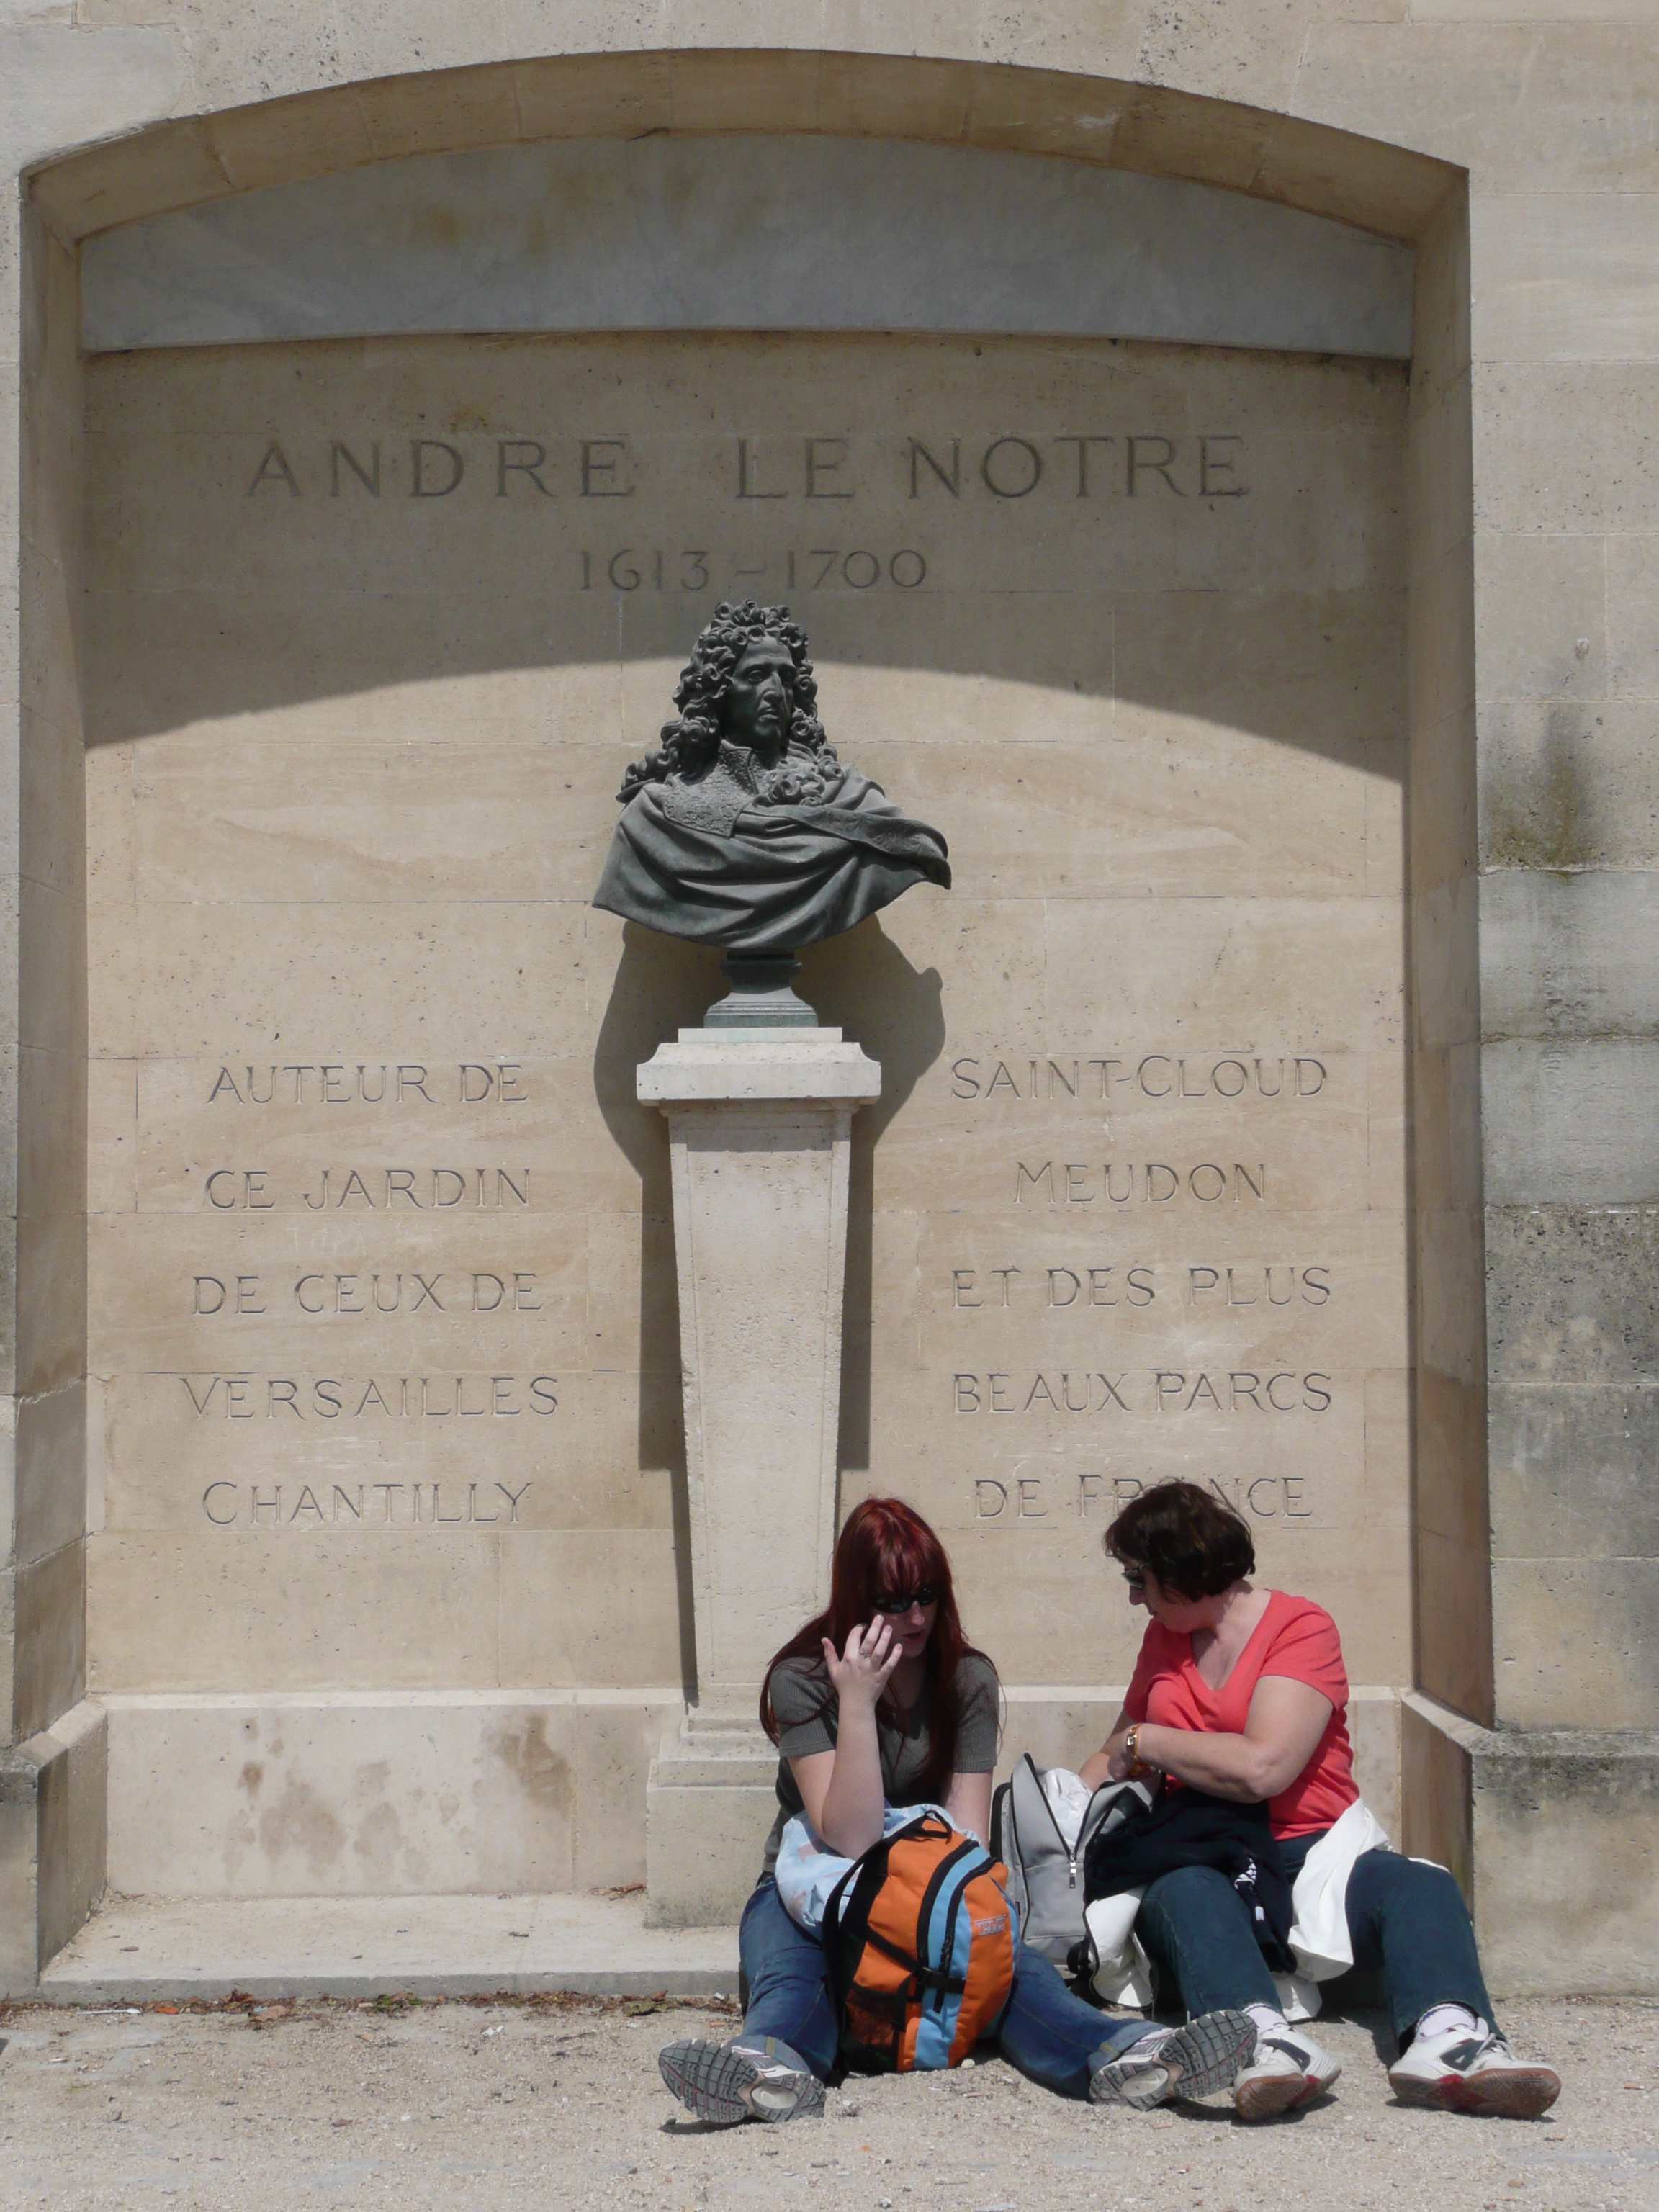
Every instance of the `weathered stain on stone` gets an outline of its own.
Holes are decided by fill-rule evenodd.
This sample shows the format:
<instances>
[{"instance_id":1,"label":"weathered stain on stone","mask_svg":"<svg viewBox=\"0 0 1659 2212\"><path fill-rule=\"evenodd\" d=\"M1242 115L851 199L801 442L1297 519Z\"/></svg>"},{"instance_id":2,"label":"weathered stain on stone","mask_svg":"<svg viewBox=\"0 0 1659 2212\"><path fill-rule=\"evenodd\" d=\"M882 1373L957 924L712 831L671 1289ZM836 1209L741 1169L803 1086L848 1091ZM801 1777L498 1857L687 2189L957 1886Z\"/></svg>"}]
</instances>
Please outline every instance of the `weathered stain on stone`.
<instances>
[{"instance_id":1,"label":"weathered stain on stone","mask_svg":"<svg viewBox=\"0 0 1659 2212\"><path fill-rule=\"evenodd\" d=\"M244 1763L239 1776L239 1784L250 1797L256 1796L262 1784L264 1778L264 1767L262 1763L251 1760Z\"/></svg>"},{"instance_id":2,"label":"weathered stain on stone","mask_svg":"<svg viewBox=\"0 0 1659 2212\"><path fill-rule=\"evenodd\" d=\"M379 1759L355 1768L351 1794L359 1802L368 1801L377 1803L385 1798L392 1784L392 1762ZM419 1791L413 1793L415 1802L418 1802Z\"/></svg>"},{"instance_id":3,"label":"weathered stain on stone","mask_svg":"<svg viewBox=\"0 0 1659 2212\"><path fill-rule=\"evenodd\" d=\"M383 1800L361 1821L352 1838L352 1850L367 1865L390 1882L396 1872L403 1841L401 1824L393 1805Z\"/></svg>"},{"instance_id":4,"label":"weathered stain on stone","mask_svg":"<svg viewBox=\"0 0 1659 2212\"><path fill-rule=\"evenodd\" d=\"M410 242L422 246L455 247L461 242L464 227L461 214L456 207L428 198L414 202L409 211Z\"/></svg>"},{"instance_id":5,"label":"weathered stain on stone","mask_svg":"<svg viewBox=\"0 0 1659 2212\"><path fill-rule=\"evenodd\" d=\"M259 1842L267 1856L274 1861L289 1850L303 1853L313 1875L337 1862L345 1842L345 1832L339 1820L309 1784L290 1778L281 1798L261 1814L258 1826Z\"/></svg>"},{"instance_id":6,"label":"weathered stain on stone","mask_svg":"<svg viewBox=\"0 0 1659 2212\"><path fill-rule=\"evenodd\" d=\"M530 1799L538 1807L567 1816L572 1796L568 1763L547 1743L545 1714L530 1713L520 1729L503 1729L492 1732L489 1748Z\"/></svg>"},{"instance_id":7,"label":"weathered stain on stone","mask_svg":"<svg viewBox=\"0 0 1659 2212\"><path fill-rule=\"evenodd\" d=\"M1491 790L1482 860L1488 868L1526 868L1568 875L1598 864L1603 854L1592 830L1582 750L1586 740L1582 709L1563 702L1549 708L1540 750L1534 762L1505 763L1504 780Z\"/></svg>"}]
</instances>

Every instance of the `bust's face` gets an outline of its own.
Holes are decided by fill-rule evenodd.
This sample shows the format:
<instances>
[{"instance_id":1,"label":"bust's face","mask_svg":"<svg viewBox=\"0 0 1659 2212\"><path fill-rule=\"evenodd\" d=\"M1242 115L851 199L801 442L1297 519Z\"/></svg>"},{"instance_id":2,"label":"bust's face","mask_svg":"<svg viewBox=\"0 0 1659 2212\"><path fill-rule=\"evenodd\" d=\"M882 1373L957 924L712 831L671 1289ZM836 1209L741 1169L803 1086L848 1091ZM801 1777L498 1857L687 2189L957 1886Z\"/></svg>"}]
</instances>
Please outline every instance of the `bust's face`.
<instances>
[{"instance_id":1,"label":"bust's face","mask_svg":"<svg viewBox=\"0 0 1659 2212\"><path fill-rule=\"evenodd\" d=\"M750 748L769 763L780 758L787 747L790 735L793 661L788 647L779 639L765 636L749 644L737 664L720 708L722 732L730 741Z\"/></svg>"}]
</instances>

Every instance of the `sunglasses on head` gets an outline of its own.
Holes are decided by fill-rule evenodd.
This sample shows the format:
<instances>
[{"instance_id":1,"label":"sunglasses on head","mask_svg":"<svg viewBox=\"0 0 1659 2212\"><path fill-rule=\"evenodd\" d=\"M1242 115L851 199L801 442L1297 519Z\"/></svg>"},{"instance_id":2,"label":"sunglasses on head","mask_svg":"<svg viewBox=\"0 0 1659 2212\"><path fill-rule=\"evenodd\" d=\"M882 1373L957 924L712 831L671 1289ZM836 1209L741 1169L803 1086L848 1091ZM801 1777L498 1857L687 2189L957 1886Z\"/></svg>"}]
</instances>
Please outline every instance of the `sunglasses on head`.
<instances>
[{"instance_id":1,"label":"sunglasses on head","mask_svg":"<svg viewBox=\"0 0 1659 2212\"><path fill-rule=\"evenodd\" d=\"M872 1601L874 1611L878 1614L896 1617L908 1613L914 1606L928 1607L936 1602L939 1595L938 1585L926 1584L908 1593L877 1596Z\"/></svg>"}]
</instances>

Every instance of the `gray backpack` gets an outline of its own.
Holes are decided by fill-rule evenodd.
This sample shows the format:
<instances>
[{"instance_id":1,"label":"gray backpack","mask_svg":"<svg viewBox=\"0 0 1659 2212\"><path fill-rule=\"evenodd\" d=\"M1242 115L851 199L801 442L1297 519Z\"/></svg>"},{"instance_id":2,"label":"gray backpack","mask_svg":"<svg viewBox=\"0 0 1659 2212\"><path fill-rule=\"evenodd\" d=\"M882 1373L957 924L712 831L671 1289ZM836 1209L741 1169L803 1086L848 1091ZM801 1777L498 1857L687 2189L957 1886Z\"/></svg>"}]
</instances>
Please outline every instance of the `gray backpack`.
<instances>
[{"instance_id":1,"label":"gray backpack","mask_svg":"<svg viewBox=\"0 0 1659 2212\"><path fill-rule=\"evenodd\" d=\"M1067 1845L1043 1786L1042 1774L1028 1753L1021 1758L1010 1781L997 1788L993 1800L990 1850L1007 1869L1006 1893L1018 1908L1022 1939L1065 1972L1073 1948L1085 1939L1083 1860L1094 1836L1151 1808L1152 1791L1139 1781L1102 1784L1091 1796L1075 1844Z\"/></svg>"}]
</instances>

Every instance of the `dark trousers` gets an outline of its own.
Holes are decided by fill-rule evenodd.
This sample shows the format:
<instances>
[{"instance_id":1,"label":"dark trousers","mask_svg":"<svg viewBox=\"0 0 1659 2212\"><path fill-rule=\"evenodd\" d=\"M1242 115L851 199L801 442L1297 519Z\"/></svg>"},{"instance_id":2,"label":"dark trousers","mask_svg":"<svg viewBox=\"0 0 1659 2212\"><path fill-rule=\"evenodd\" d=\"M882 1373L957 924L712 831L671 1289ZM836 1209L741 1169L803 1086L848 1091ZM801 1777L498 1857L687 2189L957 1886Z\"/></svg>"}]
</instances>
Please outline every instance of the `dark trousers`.
<instances>
[{"instance_id":1,"label":"dark trousers","mask_svg":"<svg viewBox=\"0 0 1659 2212\"><path fill-rule=\"evenodd\" d=\"M1440 2003L1459 2003L1495 2026L1467 1909L1454 1879L1446 1870L1379 1848L1361 1855L1353 1864L1346 1891L1346 1920L1356 1966L1382 1972L1395 2033L1403 2049L1423 2013ZM1212 1868L1188 1868L1160 1877L1144 1892L1136 1931L1158 1972L1161 1991L1176 1990L1190 2017L1220 2007L1278 2006L1278 1995L1243 1901L1225 1875ZM1287 1872L1294 1882L1319 1835L1281 1840Z\"/></svg>"},{"instance_id":2,"label":"dark trousers","mask_svg":"<svg viewBox=\"0 0 1659 2212\"><path fill-rule=\"evenodd\" d=\"M744 1908L740 1926L740 1957L748 1994L741 2039L747 2044L770 2036L788 2045L821 2078L828 2078L835 2065L839 2045L838 2026L828 1990L825 1960L819 1942L789 1917L771 1877L763 1877ZM1148 2033L1144 2020L1109 2018L1071 1993L1048 1960L1022 1944L1017 1954L1012 1992L994 2039L1001 2055L1026 2076L1063 2095L1086 2098L1091 2075L1097 2067Z\"/></svg>"}]
</instances>

